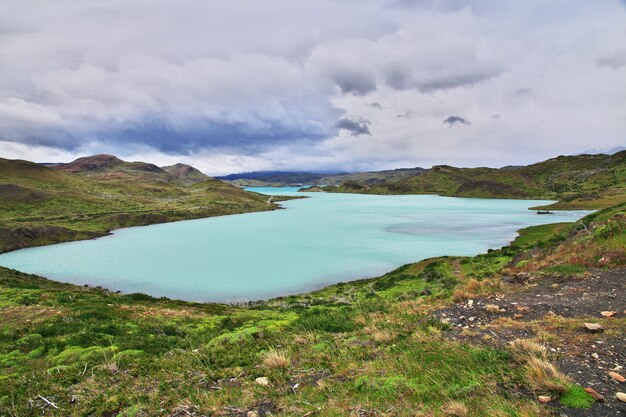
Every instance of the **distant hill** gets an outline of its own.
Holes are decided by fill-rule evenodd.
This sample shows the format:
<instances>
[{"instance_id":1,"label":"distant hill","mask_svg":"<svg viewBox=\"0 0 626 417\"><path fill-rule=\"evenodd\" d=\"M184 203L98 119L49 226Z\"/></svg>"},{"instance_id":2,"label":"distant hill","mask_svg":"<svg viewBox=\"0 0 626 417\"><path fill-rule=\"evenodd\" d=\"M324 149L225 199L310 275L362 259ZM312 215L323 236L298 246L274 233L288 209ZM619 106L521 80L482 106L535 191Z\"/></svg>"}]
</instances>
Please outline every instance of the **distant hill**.
<instances>
[{"instance_id":1,"label":"distant hill","mask_svg":"<svg viewBox=\"0 0 626 417\"><path fill-rule=\"evenodd\" d=\"M286 171L257 171L253 172L233 174L217 177L219 179L235 183L241 186L282 186L308 184L317 184L326 174L312 172Z\"/></svg>"},{"instance_id":2,"label":"distant hill","mask_svg":"<svg viewBox=\"0 0 626 417\"><path fill-rule=\"evenodd\" d=\"M140 162L126 162L112 155L102 154L79 158L69 163L61 164L46 164L51 168L89 176L99 176L103 178L121 178L126 176L135 177L139 177L146 181L171 182L183 185L189 185L208 180L210 178L195 168L191 166L183 164L176 164L171 166L161 167L150 163Z\"/></svg>"},{"instance_id":3,"label":"distant hill","mask_svg":"<svg viewBox=\"0 0 626 417\"><path fill-rule=\"evenodd\" d=\"M485 168L458 168L445 165L435 166L418 174L396 180L390 180L373 184L353 179L344 182L336 187L326 187L326 191L380 194L437 194L447 196L500 198L553 199L562 201L553 208L596 208L603 207L626 200L626 150L612 155L593 155L561 156L542 162L523 167Z\"/></svg>"},{"instance_id":4,"label":"distant hill","mask_svg":"<svg viewBox=\"0 0 626 417\"><path fill-rule=\"evenodd\" d=\"M169 174L170 180L184 185L188 185L196 183L205 181L211 178L197 169L189 165L178 163L170 166L164 166L160 168L165 171Z\"/></svg>"},{"instance_id":5,"label":"distant hill","mask_svg":"<svg viewBox=\"0 0 626 417\"><path fill-rule=\"evenodd\" d=\"M101 236L116 228L219 215L273 209L275 205L267 203L267 197L245 191L224 182L210 178L189 165L179 164L161 168L153 164L141 162L125 162L112 155L96 155L91 157L80 158L70 163L49 166L21 160L0 159L0 252L25 247Z\"/></svg>"},{"instance_id":6,"label":"distant hill","mask_svg":"<svg viewBox=\"0 0 626 417\"><path fill-rule=\"evenodd\" d=\"M404 168L400 169L372 172L344 173L326 173L304 172L278 171L263 171L233 174L216 178L231 182L239 186L286 186L291 185L295 186L304 185L338 185L346 181L357 181L369 184L373 184L405 178L425 172L426 170L422 168Z\"/></svg>"},{"instance_id":7,"label":"distant hill","mask_svg":"<svg viewBox=\"0 0 626 417\"><path fill-rule=\"evenodd\" d=\"M619 152L624 151L626 150L626 147L622 146L615 146L617 147L607 148L595 148L589 149L581 153L575 155L581 155L588 154L592 155L601 154L612 155Z\"/></svg>"}]
</instances>

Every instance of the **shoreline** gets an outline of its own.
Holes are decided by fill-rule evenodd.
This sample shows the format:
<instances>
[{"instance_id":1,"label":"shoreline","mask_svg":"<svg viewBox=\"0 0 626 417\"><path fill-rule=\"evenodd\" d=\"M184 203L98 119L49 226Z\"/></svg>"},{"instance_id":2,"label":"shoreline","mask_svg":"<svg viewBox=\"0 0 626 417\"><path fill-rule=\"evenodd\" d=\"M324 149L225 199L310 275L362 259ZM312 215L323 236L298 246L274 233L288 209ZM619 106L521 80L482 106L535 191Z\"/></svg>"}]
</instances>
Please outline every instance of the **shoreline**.
<instances>
[{"instance_id":1,"label":"shoreline","mask_svg":"<svg viewBox=\"0 0 626 417\"><path fill-rule=\"evenodd\" d=\"M485 251L469 255L451 255L447 254L436 256L432 256L407 262L384 271L367 276L360 276L333 283L329 281L321 284L309 285L305 288L270 296L266 298L217 301L206 300L200 301L168 296L153 295L140 291L132 291L128 292L110 288L100 285L74 283L56 279L37 274L32 274L0 265L0 267L31 275L35 275L50 281L81 287L92 288L123 295L140 294L156 299L165 299L179 302L236 306L263 304L288 297L297 297L318 292L337 285L364 282L377 279L400 268L434 259L450 257L455 258L470 258L486 254L492 251L508 247L520 236L520 232L528 228L561 223L559 222L550 222L537 225L527 226L512 232L512 238L498 248L489 248ZM96 240L113 236L117 232L125 229L186 221L198 221L216 217L228 216L234 214L251 214L286 209L282 206L274 203L275 207L269 210L227 214L205 217L168 221L158 223L124 227L112 230L102 235L86 239L80 239L61 242L51 243L49 245L68 244L89 240ZM312 198L308 196L296 197L277 195L278 202L300 199ZM39 245L30 247L15 249L13 250L31 249L48 245ZM459 198L480 199L472 197L438 196L440 197ZM572 224L592 213L592 211L579 219L571 222ZM7 251L1 253L11 252Z\"/></svg>"}]
</instances>

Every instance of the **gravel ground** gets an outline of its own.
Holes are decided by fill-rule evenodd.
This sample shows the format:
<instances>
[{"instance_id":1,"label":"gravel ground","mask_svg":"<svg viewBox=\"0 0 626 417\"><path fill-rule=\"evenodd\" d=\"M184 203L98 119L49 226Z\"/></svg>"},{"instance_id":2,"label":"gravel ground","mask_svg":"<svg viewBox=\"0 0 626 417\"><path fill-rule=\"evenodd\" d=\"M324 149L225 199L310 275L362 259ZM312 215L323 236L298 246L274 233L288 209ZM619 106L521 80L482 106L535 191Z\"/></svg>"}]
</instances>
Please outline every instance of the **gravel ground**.
<instances>
[{"instance_id":1,"label":"gravel ground","mask_svg":"<svg viewBox=\"0 0 626 417\"><path fill-rule=\"evenodd\" d=\"M612 369L626 376L626 286L626 268L607 271L593 271L586 277L511 277L503 279L510 284L506 293L460 302L434 313L439 319L449 322L453 327L448 336L459 340L502 347L512 340L532 337L543 329L551 335L547 343L556 358L559 369L570 377L579 385L592 388L605 397L604 402L595 404L591 409L572 409L553 404L555 415L572 417L585 416L601 417L626 416L626 403L620 402L615 396L616 392L626 392L626 383L615 382L606 374ZM607 330L592 334L584 328L583 322L600 322ZM577 320L565 325L550 323L558 317ZM613 317L603 317L602 311L615 311Z\"/></svg>"}]
</instances>

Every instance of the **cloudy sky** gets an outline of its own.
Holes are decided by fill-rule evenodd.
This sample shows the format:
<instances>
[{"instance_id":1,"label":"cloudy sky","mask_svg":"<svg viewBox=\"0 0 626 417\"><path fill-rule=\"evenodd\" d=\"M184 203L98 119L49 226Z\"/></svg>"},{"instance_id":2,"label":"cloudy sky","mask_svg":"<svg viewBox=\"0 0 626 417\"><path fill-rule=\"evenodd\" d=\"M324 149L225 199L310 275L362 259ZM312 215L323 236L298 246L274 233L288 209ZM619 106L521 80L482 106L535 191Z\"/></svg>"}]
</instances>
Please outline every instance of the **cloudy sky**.
<instances>
[{"instance_id":1,"label":"cloudy sky","mask_svg":"<svg viewBox=\"0 0 626 417\"><path fill-rule=\"evenodd\" d=\"M358 0L3 0L0 4L0 156L52 162L97 153L113 153L125 159L167 164L180 161L190 163L210 174L273 169L322 170L368 170L441 164L498 166L534 162L556 155L626 145L626 1L552 1Z\"/></svg>"}]
</instances>

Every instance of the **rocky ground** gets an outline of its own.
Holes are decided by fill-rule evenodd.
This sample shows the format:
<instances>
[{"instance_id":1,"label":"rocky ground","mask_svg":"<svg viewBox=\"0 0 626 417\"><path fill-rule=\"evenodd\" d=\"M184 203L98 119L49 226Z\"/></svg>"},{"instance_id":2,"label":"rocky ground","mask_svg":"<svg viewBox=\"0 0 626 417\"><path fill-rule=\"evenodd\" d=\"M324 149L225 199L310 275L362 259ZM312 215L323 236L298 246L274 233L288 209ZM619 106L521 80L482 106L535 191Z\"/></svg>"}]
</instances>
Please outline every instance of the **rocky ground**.
<instances>
[{"instance_id":1,"label":"rocky ground","mask_svg":"<svg viewBox=\"0 0 626 417\"><path fill-rule=\"evenodd\" d=\"M592 388L605 398L590 409L565 409L554 403L556 415L572 417L577 416L626 416L626 403L618 401L616 392L626 392L626 383L616 381L608 375L612 371L626 376L626 341L623 336L626 325L626 268L607 271L593 271L585 277L541 277L521 276L505 278L506 289L494 296L462 301L434 313L438 318L451 324L453 330L447 333L449 337L475 343L502 346L516 339L535 339L546 345L552 353L560 370L580 386ZM594 331L588 330L584 323L599 323L602 328Z\"/></svg>"}]
</instances>

